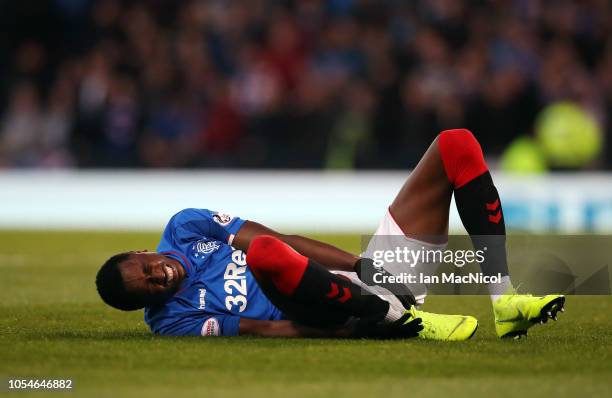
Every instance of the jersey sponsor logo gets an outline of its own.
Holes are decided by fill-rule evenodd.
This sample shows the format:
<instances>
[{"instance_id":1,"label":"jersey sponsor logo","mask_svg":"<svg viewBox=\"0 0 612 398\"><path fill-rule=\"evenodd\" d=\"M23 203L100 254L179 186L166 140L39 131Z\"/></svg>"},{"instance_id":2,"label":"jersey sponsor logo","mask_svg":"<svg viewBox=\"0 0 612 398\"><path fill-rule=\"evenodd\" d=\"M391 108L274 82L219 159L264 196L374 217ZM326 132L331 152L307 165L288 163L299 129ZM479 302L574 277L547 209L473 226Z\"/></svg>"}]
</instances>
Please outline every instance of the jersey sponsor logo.
<instances>
[{"instance_id":1,"label":"jersey sponsor logo","mask_svg":"<svg viewBox=\"0 0 612 398\"><path fill-rule=\"evenodd\" d=\"M193 245L192 249L198 253L205 254L209 254L219 249L220 245L219 242L215 241L208 241L202 240L197 242ZM198 257L197 253L195 256Z\"/></svg>"},{"instance_id":2,"label":"jersey sponsor logo","mask_svg":"<svg viewBox=\"0 0 612 398\"><path fill-rule=\"evenodd\" d=\"M246 275L246 254L240 250L234 250L231 257L233 261L227 264L224 274L224 290L227 295L225 301L226 308L230 311L236 309L240 312L243 312L246 308L248 304L247 296L248 298Z\"/></svg>"},{"instance_id":3,"label":"jersey sponsor logo","mask_svg":"<svg viewBox=\"0 0 612 398\"><path fill-rule=\"evenodd\" d=\"M199 291L199 308L200 310L204 310L206 305L206 289L200 288Z\"/></svg>"},{"instance_id":4,"label":"jersey sponsor logo","mask_svg":"<svg viewBox=\"0 0 612 398\"><path fill-rule=\"evenodd\" d=\"M201 335L204 336L219 336L220 332L220 327L219 323L217 319L213 317L211 317L204 322L201 331Z\"/></svg>"},{"instance_id":5,"label":"jersey sponsor logo","mask_svg":"<svg viewBox=\"0 0 612 398\"><path fill-rule=\"evenodd\" d=\"M214 221L221 225L225 226L229 224L231 222L232 218L230 215L222 213L217 213L213 215L213 217Z\"/></svg>"}]
</instances>

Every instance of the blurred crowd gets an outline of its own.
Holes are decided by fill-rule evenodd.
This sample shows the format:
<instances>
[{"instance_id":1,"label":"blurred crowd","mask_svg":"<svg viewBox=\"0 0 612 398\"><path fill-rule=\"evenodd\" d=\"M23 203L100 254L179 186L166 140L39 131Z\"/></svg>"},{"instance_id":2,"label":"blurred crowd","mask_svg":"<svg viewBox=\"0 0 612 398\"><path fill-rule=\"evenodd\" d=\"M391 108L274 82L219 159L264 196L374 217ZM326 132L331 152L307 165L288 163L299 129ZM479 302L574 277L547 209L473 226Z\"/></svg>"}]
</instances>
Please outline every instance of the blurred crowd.
<instances>
[{"instance_id":1,"label":"blurred crowd","mask_svg":"<svg viewBox=\"0 0 612 398\"><path fill-rule=\"evenodd\" d=\"M612 6L609 0L413 0L310 0L296 1L250 0L161 0L139 1L101 0L23 0L0 2L0 167L240 167L285 168L405 168L414 166L438 131L463 126L473 130L488 156L500 155L513 139L532 132L536 115L548 103L568 99L581 105L600 122L607 137L611 137L612 93ZM608 167L612 164L610 140L606 140L608 148L594 167Z\"/></svg>"}]
</instances>

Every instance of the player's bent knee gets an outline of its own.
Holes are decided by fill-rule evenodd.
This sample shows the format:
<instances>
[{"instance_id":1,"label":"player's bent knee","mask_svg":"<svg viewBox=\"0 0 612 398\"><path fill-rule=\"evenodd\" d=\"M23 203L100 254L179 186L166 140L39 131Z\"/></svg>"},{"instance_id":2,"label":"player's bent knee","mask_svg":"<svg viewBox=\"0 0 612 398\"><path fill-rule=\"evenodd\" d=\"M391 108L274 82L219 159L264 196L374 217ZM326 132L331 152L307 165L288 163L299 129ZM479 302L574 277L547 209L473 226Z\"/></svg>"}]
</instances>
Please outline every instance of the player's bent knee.
<instances>
[{"instance_id":1,"label":"player's bent knee","mask_svg":"<svg viewBox=\"0 0 612 398\"><path fill-rule=\"evenodd\" d=\"M440 154L447 177L456 189L459 188L476 177L484 173L488 170L480 145L472 132L466 129L443 130L439 135L437 141Z\"/></svg>"},{"instance_id":2,"label":"player's bent knee","mask_svg":"<svg viewBox=\"0 0 612 398\"><path fill-rule=\"evenodd\" d=\"M299 284L308 265L308 258L298 253L285 243L278 238L268 235L262 235L253 239L250 244L247 253L247 263L256 277L267 278L273 283L281 294L288 295L292 294Z\"/></svg>"},{"instance_id":3,"label":"player's bent knee","mask_svg":"<svg viewBox=\"0 0 612 398\"><path fill-rule=\"evenodd\" d=\"M302 268L306 267L308 259L298 253L285 243L273 236L269 235L261 235L254 238L251 242L247 251L247 263L251 269L257 272L264 273L279 273L295 267Z\"/></svg>"},{"instance_id":4,"label":"player's bent knee","mask_svg":"<svg viewBox=\"0 0 612 398\"><path fill-rule=\"evenodd\" d=\"M261 235L254 238L251 242L247 251L247 255L246 259L247 263L251 269L262 272L273 272L278 266L277 261L271 261L272 259L269 254L274 251L274 247L276 238L268 235Z\"/></svg>"},{"instance_id":5,"label":"player's bent knee","mask_svg":"<svg viewBox=\"0 0 612 398\"><path fill-rule=\"evenodd\" d=\"M451 130L446 130L440 133L438 137L438 145L440 146L440 150L444 152L448 155L452 153L463 158L482 158L483 156L481 148L479 143L471 131L467 129L453 129Z\"/></svg>"}]
</instances>

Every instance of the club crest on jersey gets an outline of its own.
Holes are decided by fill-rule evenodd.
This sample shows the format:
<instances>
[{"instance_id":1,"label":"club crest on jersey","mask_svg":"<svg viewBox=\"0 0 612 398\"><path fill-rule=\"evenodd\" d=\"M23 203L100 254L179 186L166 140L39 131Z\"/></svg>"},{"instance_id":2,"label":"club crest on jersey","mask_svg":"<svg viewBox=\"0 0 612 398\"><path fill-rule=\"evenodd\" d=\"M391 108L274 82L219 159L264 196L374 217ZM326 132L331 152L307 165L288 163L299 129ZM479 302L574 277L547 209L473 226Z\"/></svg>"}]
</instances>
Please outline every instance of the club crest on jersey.
<instances>
[{"instance_id":1,"label":"club crest on jersey","mask_svg":"<svg viewBox=\"0 0 612 398\"><path fill-rule=\"evenodd\" d=\"M202 240L197 242L192 246L192 251L193 249L196 253L196 258L198 253L205 254L209 254L219 249L220 245L217 241L206 241Z\"/></svg>"},{"instance_id":2,"label":"club crest on jersey","mask_svg":"<svg viewBox=\"0 0 612 398\"><path fill-rule=\"evenodd\" d=\"M214 214L213 217L214 221L221 225L225 226L231 222L232 218L230 215L222 213L216 213L218 214Z\"/></svg>"}]
</instances>

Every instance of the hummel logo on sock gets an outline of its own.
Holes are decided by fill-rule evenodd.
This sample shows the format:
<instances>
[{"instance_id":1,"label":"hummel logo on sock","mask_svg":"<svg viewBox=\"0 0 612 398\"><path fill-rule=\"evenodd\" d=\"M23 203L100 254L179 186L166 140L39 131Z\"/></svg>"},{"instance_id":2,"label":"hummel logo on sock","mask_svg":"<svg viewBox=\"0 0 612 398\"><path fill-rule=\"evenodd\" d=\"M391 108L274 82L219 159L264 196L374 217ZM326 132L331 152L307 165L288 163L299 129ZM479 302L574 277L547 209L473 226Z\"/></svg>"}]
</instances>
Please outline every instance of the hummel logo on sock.
<instances>
[{"instance_id":1,"label":"hummel logo on sock","mask_svg":"<svg viewBox=\"0 0 612 398\"><path fill-rule=\"evenodd\" d=\"M344 287L342 288L342 292L341 294L339 288L336 283L332 282L330 286L331 286L331 290L330 291L327 295L328 298L332 299L337 297L337 301L341 303L343 303L347 301L352 297L352 293L348 287Z\"/></svg>"},{"instance_id":2,"label":"hummel logo on sock","mask_svg":"<svg viewBox=\"0 0 612 398\"><path fill-rule=\"evenodd\" d=\"M488 211L492 212L496 210L498 211L494 214L492 214L488 215L488 218L489 222L497 224L500 222L502 215L500 207L499 209L500 202L497 198L494 202L490 203L485 203L485 206Z\"/></svg>"},{"instance_id":3,"label":"hummel logo on sock","mask_svg":"<svg viewBox=\"0 0 612 398\"><path fill-rule=\"evenodd\" d=\"M494 202L490 203L486 203L485 205L487 209L487 210L492 211L496 211L494 210L498 209L500 203L498 198Z\"/></svg>"}]
</instances>

